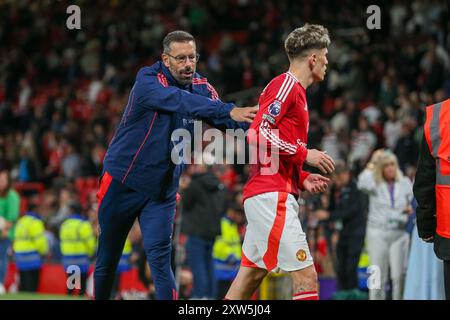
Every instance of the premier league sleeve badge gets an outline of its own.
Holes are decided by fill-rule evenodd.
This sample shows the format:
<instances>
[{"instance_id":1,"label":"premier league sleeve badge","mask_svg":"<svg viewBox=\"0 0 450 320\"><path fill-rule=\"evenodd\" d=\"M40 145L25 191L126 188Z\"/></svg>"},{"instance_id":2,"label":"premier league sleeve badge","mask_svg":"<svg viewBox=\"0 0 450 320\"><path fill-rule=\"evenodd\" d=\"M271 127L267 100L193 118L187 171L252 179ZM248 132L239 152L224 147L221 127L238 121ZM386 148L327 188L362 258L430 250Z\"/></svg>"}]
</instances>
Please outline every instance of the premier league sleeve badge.
<instances>
[{"instance_id":1,"label":"premier league sleeve badge","mask_svg":"<svg viewBox=\"0 0 450 320\"><path fill-rule=\"evenodd\" d=\"M280 114L281 110L281 102L277 100L276 100L270 104L268 108L268 113L274 117L276 117Z\"/></svg>"}]
</instances>

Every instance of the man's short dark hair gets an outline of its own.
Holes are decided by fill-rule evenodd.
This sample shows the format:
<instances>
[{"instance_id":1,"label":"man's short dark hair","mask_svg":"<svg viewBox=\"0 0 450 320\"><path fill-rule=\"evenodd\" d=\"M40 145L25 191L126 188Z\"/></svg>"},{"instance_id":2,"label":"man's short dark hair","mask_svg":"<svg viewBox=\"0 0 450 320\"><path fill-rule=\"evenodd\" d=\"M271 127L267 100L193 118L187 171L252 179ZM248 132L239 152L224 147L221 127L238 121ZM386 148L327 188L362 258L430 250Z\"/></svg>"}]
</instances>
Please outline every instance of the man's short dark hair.
<instances>
[{"instance_id":1,"label":"man's short dark hair","mask_svg":"<svg viewBox=\"0 0 450 320\"><path fill-rule=\"evenodd\" d=\"M171 32L168 34L166 36L163 40L163 47L164 53L166 53L170 51L170 44L173 42L183 42L194 41L195 44L195 40L193 36L189 33L185 31L180 30L176 30L176 31Z\"/></svg>"}]
</instances>

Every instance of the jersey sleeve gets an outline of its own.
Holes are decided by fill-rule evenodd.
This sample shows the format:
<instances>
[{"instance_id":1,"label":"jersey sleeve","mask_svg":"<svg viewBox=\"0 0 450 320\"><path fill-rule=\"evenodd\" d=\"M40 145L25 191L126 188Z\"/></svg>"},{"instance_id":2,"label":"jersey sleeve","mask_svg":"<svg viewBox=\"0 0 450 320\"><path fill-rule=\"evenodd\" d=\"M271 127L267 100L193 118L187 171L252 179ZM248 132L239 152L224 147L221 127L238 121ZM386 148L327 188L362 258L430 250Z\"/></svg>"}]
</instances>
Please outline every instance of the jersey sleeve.
<instances>
[{"instance_id":1,"label":"jersey sleeve","mask_svg":"<svg viewBox=\"0 0 450 320\"><path fill-rule=\"evenodd\" d=\"M298 179L298 187L302 192L303 190L304 192L303 183L308 177L311 173L307 171L302 170L301 166L298 166L298 170L299 174Z\"/></svg>"},{"instance_id":2,"label":"jersey sleeve","mask_svg":"<svg viewBox=\"0 0 450 320\"><path fill-rule=\"evenodd\" d=\"M235 106L230 103L225 103L217 99L216 100L186 91L174 86L167 86L148 70L144 68L139 71L133 90L134 98L145 108L156 111L173 112L179 113L195 117L204 118L229 118L229 113Z\"/></svg>"},{"instance_id":3,"label":"jersey sleeve","mask_svg":"<svg viewBox=\"0 0 450 320\"><path fill-rule=\"evenodd\" d=\"M265 89L260 99L260 107L263 111L261 122L259 129L260 137L260 143L266 143L267 150L273 150L286 161L291 162L299 166L303 165L307 155L307 147L289 142L281 138L287 136L287 132L282 131L287 130L285 126L281 127L279 124L283 121L290 108L294 107L297 102L294 88L295 80L286 75L285 77L272 81Z\"/></svg>"}]
</instances>

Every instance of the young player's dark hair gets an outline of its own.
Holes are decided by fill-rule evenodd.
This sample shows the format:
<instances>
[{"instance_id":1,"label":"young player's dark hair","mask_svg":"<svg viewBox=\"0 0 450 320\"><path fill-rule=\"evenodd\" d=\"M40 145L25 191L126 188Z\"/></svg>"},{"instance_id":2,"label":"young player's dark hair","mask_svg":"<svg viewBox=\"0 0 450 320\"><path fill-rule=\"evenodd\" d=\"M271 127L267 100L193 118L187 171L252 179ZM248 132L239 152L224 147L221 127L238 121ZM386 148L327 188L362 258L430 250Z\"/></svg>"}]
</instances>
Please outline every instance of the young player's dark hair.
<instances>
[{"instance_id":1,"label":"young player's dark hair","mask_svg":"<svg viewBox=\"0 0 450 320\"><path fill-rule=\"evenodd\" d=\"M328 32L326 28L320 25L312 24L305 24L303 27L293 30L288 36L285 41L285 50L290 60L299 57L305 56L310 49L322 49L328 47L330 43L330 38Z\"/></svg>"}]
</instances>

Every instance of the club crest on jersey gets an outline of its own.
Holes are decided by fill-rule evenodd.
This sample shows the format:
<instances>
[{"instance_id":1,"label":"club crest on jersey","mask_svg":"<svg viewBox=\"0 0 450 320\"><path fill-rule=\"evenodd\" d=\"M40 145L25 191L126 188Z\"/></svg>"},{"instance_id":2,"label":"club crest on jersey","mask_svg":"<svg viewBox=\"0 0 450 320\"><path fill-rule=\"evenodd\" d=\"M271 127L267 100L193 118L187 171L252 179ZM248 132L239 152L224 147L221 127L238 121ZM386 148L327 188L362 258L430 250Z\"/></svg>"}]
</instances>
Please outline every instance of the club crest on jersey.
<instances>
[{"instance_id":1,"label":"club crest on jersey","mask_svg":"<svg viewBox=\"0 0 450 320\"><path fill-rule=\"evenodd\" d=\"M275 100L270 106L269 104L268 110L269 114L275 117L279 115L281 111L281 102L277 100Z\"/></svg>"},{"instance_id":2,"label":"club crest on jersey","mask_svg":"<svg viewBox=\"0 0 450 320\"><path fill-rule=\"evenodd\" d=\"M306 260L307 256L306 252L304 251L306 250L301 249L297 251L296 256L298 260L303 262L304 261Z\"/></svg>"}]
</instances>

